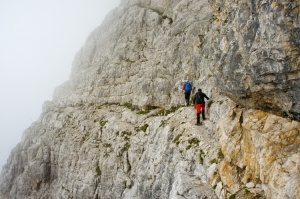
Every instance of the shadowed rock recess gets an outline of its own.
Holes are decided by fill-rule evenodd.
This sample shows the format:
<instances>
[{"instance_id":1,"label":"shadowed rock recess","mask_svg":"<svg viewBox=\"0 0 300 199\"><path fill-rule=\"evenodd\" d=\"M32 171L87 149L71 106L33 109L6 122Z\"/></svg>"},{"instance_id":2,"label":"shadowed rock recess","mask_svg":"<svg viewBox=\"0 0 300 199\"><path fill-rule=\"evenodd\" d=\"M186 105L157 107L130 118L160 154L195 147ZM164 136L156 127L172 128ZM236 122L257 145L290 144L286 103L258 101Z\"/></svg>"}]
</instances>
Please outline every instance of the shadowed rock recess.
<instances>
[{"instance_id":1,"label":"shadowed rock recess","mask_svg":"<svg viewBox=\"0 0 300 199\"><path fill-rule=\"evenodd\" d=\"M102 24L89 35L85 44L75 57L70 79L55 90L53 101L45 102L40 118L24 132L22 140L12 151L7 163L2 169L0 180L0 199L49 199L66 198L81 199L86 198L101 199L138 199L231 198L250 198L293 199L300 198L300 55L300 0L294 0L136 0L122 0L121 5L110 13ZM182 81L188 78L196 88L201 88L210 98L206 105L207 120L200 126L195 125L196 116L194 107L184 107L184 97L181 89Z\"/></svg>"}]
</instances>

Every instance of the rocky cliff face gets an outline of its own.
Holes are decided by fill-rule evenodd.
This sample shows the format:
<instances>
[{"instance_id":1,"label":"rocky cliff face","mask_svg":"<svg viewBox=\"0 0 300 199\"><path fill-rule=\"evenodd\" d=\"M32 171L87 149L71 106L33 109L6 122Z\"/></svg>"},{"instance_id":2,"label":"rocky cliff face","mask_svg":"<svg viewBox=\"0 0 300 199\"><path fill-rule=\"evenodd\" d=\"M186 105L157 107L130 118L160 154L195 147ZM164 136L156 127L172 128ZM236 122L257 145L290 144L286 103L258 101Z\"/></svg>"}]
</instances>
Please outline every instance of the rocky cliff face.
<instances>
[{"instance_id":1,"label":"rocky cliff face","mask_svg":"<svg viewBox=\"0 0 300 199\"><path fill-rule=\"evenodd\" d=\"M215 11L215 20L212 27L213 33L207 38L213 45L209 46L214 53L209 55L209 60L213 60L211 67L215 69L215 74L218 78L218 86L223 92L237 103L246 107L258 109L273 113L282 116L289 116L298 120L300 119L300 101L299 82L300 74L299 70L300 60L299 52L300 40L300 30L299 7L300 1L272 1L268 0L256 1L218 1L212 1L212 6Z\"/></svg>"},{"instance_id":2,"label":"rocky cliff face","mask_svg":"<svg viewBox=\"0 0 300 199\"><path fill-rule=\"evenodd\" d=\"M300 174L299 71L299 48L300 38L299 1L288 1L254 0L250 1L220 0L123 0L120 6L109 14L104 23L89 36L85 45L75 57L70 80L55 90L53 101L45 103L40 119L24 132L22 141L13 151L1 173L0 188L0 198L169 198L300 198ZM195 126L195 111L193 107L180 107L184 102L181 86L183 79L190 79L196 88L201 88L210 98L207 104L207 117L202 126Z\"/></svg>"}]
</instances>

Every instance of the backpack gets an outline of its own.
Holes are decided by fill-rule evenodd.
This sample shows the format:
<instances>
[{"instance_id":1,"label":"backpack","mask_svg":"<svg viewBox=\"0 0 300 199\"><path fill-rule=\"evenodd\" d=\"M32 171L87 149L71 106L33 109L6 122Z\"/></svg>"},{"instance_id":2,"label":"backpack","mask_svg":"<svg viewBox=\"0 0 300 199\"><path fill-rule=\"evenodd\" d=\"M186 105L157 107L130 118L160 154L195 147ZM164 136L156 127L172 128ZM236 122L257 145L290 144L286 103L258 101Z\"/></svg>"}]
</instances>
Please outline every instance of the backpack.
<instances>
[{"instance_id":1,"label":"backpack","mask_svg":"<svg viewBox=\"0 0 300 199\"><path fill-rule=\"evenodd\" d=\"M197 92L195 96L196 100L195 98L195 103L198 104L203 104L204 103L200 95L201 94Z\"/></svg>"},{"instance_id":2,"label":"backpack","mask_svg":"<svg viewBox=\"0 0 300 199\"><path fill-rule=\"evenodd\" d=\"M187 91L191 90L191 86L190 82L186 82L184 86L184 90Z\"/></svg>"}]
</instances>

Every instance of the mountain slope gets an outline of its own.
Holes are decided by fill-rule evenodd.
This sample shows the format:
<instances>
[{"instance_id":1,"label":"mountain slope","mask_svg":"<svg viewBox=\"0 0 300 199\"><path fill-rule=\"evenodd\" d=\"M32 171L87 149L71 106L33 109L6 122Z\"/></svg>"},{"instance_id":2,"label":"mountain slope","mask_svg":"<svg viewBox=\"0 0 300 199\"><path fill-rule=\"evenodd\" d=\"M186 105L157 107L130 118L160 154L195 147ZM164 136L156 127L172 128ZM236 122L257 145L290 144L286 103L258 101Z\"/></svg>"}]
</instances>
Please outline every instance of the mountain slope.
<instances>
[{"instance_id":1,"label":"mountain slope","mask_svg":"<svg viewBox=\"0 0 300 199\"><path fill-rule=\"evenodd\" d=\"M173 198L254 198L297 198L300 194L299 163L300 159L299 86L299 1L271 1L173 0L123 0L120 6L109 14L103 24L91 33L82 49L76 55L69 80L55 90L53 101L45 103L40 118L24 132L22 142L16 146L1 173L0 186L0 198ZM184 79L189 79L196 88L201 88L210 98L206 105L207 118L201 126L194 125L196 116L194 107L182 107L184 100L181 86Z\"/></svg>"}]
</instances>

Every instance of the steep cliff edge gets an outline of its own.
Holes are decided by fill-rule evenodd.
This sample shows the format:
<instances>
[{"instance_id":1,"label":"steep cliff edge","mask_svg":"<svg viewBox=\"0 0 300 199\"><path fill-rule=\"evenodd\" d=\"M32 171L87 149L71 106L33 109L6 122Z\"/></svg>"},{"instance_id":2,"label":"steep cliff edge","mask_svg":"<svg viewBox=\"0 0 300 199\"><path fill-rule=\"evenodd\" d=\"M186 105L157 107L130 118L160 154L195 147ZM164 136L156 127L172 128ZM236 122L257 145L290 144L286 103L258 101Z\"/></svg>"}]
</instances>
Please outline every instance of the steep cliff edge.
<instances>
[{"instance_id":1,"label":"steep cliff edge","mask_svg":"<svg viewBox=\"0 0 300 199\"><path fill-rule=\"evenodd\" d=\"M299 46L300 40L299 1L287 1L255 0L251 1L179 0L123 0L120 6L109 14L103 24L89 36L84 46L76 56L73 65L70 80L56 89L53 101L45 103L40 119L24 132L22 141L13 151L1 173L0 186L0 198L150 198L293 198L300 197L300 168L299 78ZM207 105L207 117L202 126L195 126L195 110L191 107L181 107L184 101L180 87L183 79L190 79L195 87L201 87L211 98Z\"/></svg>"}]
</instances>

